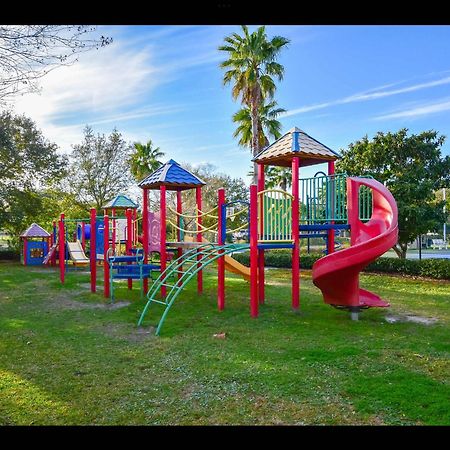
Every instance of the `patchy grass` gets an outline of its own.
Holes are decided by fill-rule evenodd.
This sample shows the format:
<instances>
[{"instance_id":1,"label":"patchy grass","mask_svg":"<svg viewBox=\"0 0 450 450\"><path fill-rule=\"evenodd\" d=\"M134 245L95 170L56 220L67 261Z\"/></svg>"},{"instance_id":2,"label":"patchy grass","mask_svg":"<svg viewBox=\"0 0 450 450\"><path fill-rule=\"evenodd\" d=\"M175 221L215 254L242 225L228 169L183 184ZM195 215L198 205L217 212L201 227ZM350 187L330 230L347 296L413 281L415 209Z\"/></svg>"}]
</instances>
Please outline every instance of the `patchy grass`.
<instances>
[{"instance_id":1,"label":"patchy grass","mask_svg":"<svg viewBox=\"0 0 450 450\"><path fill-rule=\"evenodd\" d=\"M290 272L282 269L267 270L266 304L261 306L259 319L250 319L248 284L234 275L227 277L226 310L218 312L216 306L216 271L206 270L204 295L198 297L194 281L180 296L169 314L160 337L153 336L153 327L163 310L157 305L151 305L144 327L137 329L136 324L144 304L139 298L139 290L127 291L125 283L116 289L117 304L111 305L100 294L89 293L89 275L82 272L69 272L62 287L55 269L28 268L15 264L0 264L0 424L200 424L421 424L450 425L449 351L450 282L422 281L382 275L361 275L361 286L376 292L391 302L391 308L364 310L358 323L350 321L347 313L333 309L323 303L320 292L311 282L310 272L303 271L301 282L301 311L295 314L290 307ZM429 325L403 320L388 322L387 316L435 319ZM214 338L217 333L226 333L225 339Z\"/></svg>"}]
</instances>

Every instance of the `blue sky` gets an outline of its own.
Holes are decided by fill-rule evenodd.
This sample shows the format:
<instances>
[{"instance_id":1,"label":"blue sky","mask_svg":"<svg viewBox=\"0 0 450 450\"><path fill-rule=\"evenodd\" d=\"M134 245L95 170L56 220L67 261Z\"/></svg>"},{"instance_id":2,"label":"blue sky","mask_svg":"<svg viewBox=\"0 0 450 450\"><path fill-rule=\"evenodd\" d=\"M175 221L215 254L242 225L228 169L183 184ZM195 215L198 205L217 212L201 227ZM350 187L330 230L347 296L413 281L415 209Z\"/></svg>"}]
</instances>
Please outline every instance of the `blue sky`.
<instances>
[{"instance_id":1,"label":"blue sky","mask_svg":"<svg viewBox=\"0 0 450 450\"><path fill-rule=\"evenodd\" d=\"M70 152L72 144L80 143L84 126L89 123L96 132L108 134L116 126L126 140L146 142L149 138L166 153L166 158L193 164L212 163L219 171L250 181L246 176L250 166L250 151L239 147L232 136L234 127L230 117L240 106L231 99L231 88L222 85L222 71L218 66L224 55L216 49L226 35L239 30L239 26L99 26L97 32L114 37L114 43L104 49L83 54L75 65L54 70L42 80L40 93L23 95L15 103L15 109L34 119L47 137L58 144L62 152ZM296 125L337 152L367 134L371 137L378 131L396 131L406 126L412 132L434 129L450 138L450 26L268 26L267 36L282 35L292 40L289 46L281 55L280 61L285 67L285 79L279 83L275 99L288 113L280 118L284 132ZM303 169L302 176L312 176L321 166ZM443 147L444 154L450 154L450 139Z\"/></svg>"}]
</instances>

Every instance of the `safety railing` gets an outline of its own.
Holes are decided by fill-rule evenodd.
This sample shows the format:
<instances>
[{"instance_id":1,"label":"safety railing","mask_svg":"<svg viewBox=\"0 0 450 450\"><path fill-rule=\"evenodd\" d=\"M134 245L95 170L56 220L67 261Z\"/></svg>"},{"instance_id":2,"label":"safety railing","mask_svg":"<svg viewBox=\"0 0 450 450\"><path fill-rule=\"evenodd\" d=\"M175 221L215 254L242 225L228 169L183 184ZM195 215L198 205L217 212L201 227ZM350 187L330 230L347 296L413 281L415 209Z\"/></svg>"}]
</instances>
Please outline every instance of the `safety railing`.
<instances>
[{"instance_id":1,"label":"safety railing","mask_svg":"<svg viewBox=\"0 0 450 450\"><path fill-rule=\"evenodd\" d=\"M292 241L292 205L293 195L283 190L271 189L258 192L258 241L264 243L288 242Z\"/></svg>"},{"instance_id":2,"label":"safety railing","mask_svg":"<svg viewBox=\"0 0 450 450\"><path fill-rule=\"evenodd\" d=\"M347 194L346 183L348 175L343 173L328 176L324 175L300 179L300 198L301 202L300 215L300 221L305 224L314 224L327 223L332 221L336 223L347 223ZM360 190L359 201L359 220L366 221L370 219L372 212L372 196L370 188L362 186ZM363 176L363 178L372 178L367 176Z\"/></svg>"}]
</instances>

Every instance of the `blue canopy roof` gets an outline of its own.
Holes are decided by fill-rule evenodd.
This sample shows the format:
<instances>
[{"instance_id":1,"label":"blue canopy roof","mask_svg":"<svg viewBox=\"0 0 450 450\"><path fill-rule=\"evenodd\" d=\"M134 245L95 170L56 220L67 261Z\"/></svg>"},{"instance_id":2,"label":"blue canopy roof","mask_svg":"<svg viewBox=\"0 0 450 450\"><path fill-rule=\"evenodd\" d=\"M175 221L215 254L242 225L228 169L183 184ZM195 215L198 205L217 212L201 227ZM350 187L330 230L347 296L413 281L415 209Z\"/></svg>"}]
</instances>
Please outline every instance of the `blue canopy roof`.
<instances>
[{"instance_id":1,"label":"blue canopy roof","mask_svg":"<svg viewBox=\"0 0 450 450\"><path fill-rule=\"evenodd\" d=\"M140 188L155 189L165 185L168 190L182 190L191 189L196 187L205 185L206 183L196 176L187 170L183 168L175 161L171 159L151 174L146 177L138 184Z\"/></svg>"}]
</instances>

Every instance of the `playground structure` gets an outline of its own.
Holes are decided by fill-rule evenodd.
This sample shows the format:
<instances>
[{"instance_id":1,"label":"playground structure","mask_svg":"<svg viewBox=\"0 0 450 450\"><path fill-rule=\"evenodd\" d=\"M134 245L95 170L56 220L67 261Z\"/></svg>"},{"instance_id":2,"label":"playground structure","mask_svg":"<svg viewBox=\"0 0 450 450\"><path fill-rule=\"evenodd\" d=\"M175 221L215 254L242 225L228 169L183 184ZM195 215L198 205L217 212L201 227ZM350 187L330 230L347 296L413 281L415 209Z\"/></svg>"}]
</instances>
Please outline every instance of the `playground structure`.
<instances>
[{"instance_id":1,"label":"playground structure","mask_svg":"<svg viewBox=\"0 0 450 450\"><path fill-rule=\"evenodd\" d=\"M54 265L58 255L62 284L70 259L73 265L90 266L91 291L96 292L97 263L103 264L103 295L114 301L114 279L128 279L128 289L132 289L132 279L140 280L141 298L147 294L147 301L137 323L141 326L152 304L164 306L155 334L159 334L170 309L187 284L196 278L198 294L203 292L203 270L212 263L217 263L217 301L219 310L225 309L225 270L239 275L250 284L250 316L256 318L259 313L259 307L265 303L265 251L273 249L290 249L292 253L292 310L298 310L300 306L300 239L324 238L326 246L325 256L313 265L313 282L322 292L325 302L337 308L350 311L352 319L357 320L360 310L371 307L386 307L390 305L377 295L359 288L359 274L362 269L394 245L398 236L396 203L389 191L380 183L369 177L349 177L345 174L335 174L334 164L339 155L300 129L294 127L279 139L261 151L253 160L257 165L257 184L251 185L249 199L227 201L225 189L218 189L217 206L205 212L202 205L203 181L171 159L139 183L143 192L142 217L137 217L137 205L122 195L105 205L103 217L97 217L95 209L91 209L90 219L66 219L62 213L58 225L54 225L45 262ZM265 166L292 167L292 192L265 188ZM300 168L326 162L329 173L318 172L314 177L299 179ZM334 238L341 230L351 232L350 248L340 249ZM234 252L250 251L250 268L231 258ZM195 191L195 206L188 206L195 211L184 211L183 192ZM159 191L159 211L149 211L149 190ZM244 233L245 242L229 242L229 235ZM68 226L76 223L75 242L69 242ZM171 190L176 196L176 208L169 207L167 195ZM159 254L157 262L149 260L154 253ZM118 211L124 211L125 215L119 216ZM149 279L154 282L149 290ZM159 275L154 281L152 273Z\"/></svg>"},{"instance_id":2,"label":"playground structure","mask_svg":"<svg viewBox=\"0 0 450 450\"><path fill-rule=\"evenodd\" d=\"M226 259L236 252L250 250L250 268L245 271L231 263L231 267L250 282L250 317L258 317L259 308L265 301L264 251L272 249L292 249L292 309L297 310L300 305L300 239L325 238L327 254L313 266L313 283L322 290L325 302L335 307L350 311L352 319L357 320L360 310L371 307L386 307L390 305L376 295L359 288L359 271L395 244L398 235L396 203L390 192L380 183L370 178L348 177L344 174L335 174L334 165L337 154L298 128L294 128L259 153L253 160L258 164L257 185L250 185L250 202L240 201L241 210L227 215L227 210L235 205L226 201L224 189L219 190L217 207L204 213L201 203L201 186L168 179L166 176L172 167L182 170L176 162L171 161L139 184L143 191L144 217L147 217L148 189L157 187L160 191L160 228L161 274L147 293L148 299L137 325L141 325L152 303L162 305L164 309L155 332L159 334L169 311L184 287L196 276L198 293L202 293L202 270L211 263L218 262L218 310L225 308L225 279ZM264 170L266 165L292 167L292 193L277 189L265 189ZM180 190L196 187L196 210L194 215L182 214ZM328 163L328 174L299 180L300 167L324 163ZM168 189L177 191L176 223L167 218L166 193ZM351 232L351 247L336 252L335 236L341 229ZM225 243L227 233L248 228L249 243ZM227 220L247 211L247 222L232 230ZM177 229L177 242L166 242L166 229L169 225ZM177 258L167 265L166 253L169 248L176 248ZM196 230L189 230L183 226L183 219L195 219ZM205 242L204 232L214 233L215 242ZM215 224L204 227L201 221L206 218L218 220ZM194 234L193 239L181 241L184 233ZM301 198L306 209L304 217L300 214Z\"/></svg>"},{"instance_id":3,"label":"playground structure","mask_svg":"<svg viewBox=\"0 0 450 450\"><path fill-rule=\"evenodd\" d=\"M32 223L29 228L20 235L20 238L23 242L21 258L23 265L38 265L42 264L49 249L53 243L51 235L36 223Z\"/></svg>"},{"instance_id":4,"label":"playground structure","mask_svg":"<svg viewBox=\"0 0 450 450\"><path fill-rule=\"evenodd\" d=\"M132 221L136 219L138 206L130 199L124 195L119 195L103 207L104 213L103 217L98 217L95 208L91 208L89 218L74 219L65 217L63 212L58 221L53 221L53 232L50 236L51 246L49 243L41 263L56 266L56 260L58 259L61 284L65 282L65 275L71 267L80 267L89 268L91 281L91 292L95 293L97 289L97 265L103 265L104 281L104 294L106 298L110 296L113 279L123 278L124 271L128 272L128 285L131 290L133 279L141 279L149 274L145 266L140 268L140 261L132 247L133 231ZM122 264L120 270L111 270L112 260L116 263L113 269L117 269L118 257L122 263L128 258L129 265L134 267L128 268Z\"/></svg>"}]
</instances>

